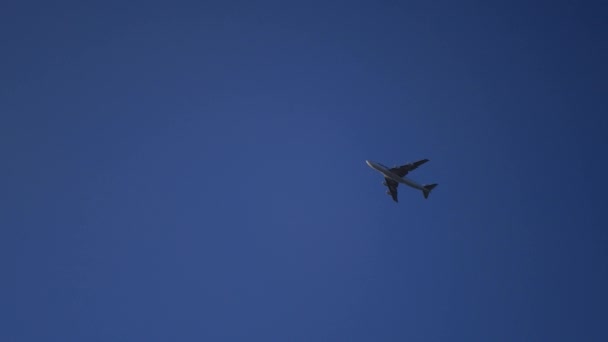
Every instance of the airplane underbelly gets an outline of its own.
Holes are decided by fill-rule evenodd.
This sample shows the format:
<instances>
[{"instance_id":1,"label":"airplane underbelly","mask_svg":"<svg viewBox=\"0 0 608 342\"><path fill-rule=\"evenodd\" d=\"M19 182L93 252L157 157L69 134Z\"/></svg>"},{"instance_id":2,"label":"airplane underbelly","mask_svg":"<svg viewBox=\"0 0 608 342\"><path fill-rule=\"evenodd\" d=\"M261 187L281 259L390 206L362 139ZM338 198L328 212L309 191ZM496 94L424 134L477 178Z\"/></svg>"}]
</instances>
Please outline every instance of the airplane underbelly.
<instances>
[{"instance_id":1,"label":"airplane underbelly","mask_svg":"<svg viewBox=\"0 0 608 342\"><path fill-rule=\"evenodd\" d=\"M402 178L401 182L407 185L417 189L422 189L422 186L406 178Z\"/></svg>"},{"instance_id":2,"label":"airplane underbelly","mask_svg":"<svg viewBox=\"0 0 608 342\"><path fill-rule=\"evenodd\" d=\"M403 182L402 178L395 175L389 172L384 173L385 176L397 182Z\"/></svg>"}]
</instances>

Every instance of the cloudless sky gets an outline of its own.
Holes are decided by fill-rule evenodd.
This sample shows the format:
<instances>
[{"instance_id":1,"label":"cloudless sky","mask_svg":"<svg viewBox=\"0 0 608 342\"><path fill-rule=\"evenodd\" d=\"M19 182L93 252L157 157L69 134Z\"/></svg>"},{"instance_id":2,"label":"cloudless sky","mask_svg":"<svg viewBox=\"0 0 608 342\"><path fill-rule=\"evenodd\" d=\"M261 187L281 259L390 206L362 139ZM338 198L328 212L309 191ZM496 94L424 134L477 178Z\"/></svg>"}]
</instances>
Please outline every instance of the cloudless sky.
<instances>
[{"instance_id":1,"label":"cloudless sky","mask_svg":"<svg viewBox=\"0 0 608 342\"><path fill-rule=\"evenodd\" d=\"M608 341L608 202L606 198L608 162L608 77L607 6L601 2L521 1L203 1L181 2L135 1L5 1L0 6L0 113L2 290L1 341ZM391 166L425 158L431 161L408 175L418 182L439 184L426 201L418 190L399 186L399 204L386 195L381 176L365 164L366 158Z\"/></svg>"}]
</instances>

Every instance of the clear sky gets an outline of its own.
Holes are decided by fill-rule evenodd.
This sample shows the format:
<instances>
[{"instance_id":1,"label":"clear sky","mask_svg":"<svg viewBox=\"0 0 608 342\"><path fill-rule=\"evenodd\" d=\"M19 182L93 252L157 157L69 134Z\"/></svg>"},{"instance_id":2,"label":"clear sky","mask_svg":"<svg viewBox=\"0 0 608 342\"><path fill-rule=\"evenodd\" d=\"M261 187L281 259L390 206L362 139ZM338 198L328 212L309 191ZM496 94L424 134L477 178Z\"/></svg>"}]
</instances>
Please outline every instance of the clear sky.
<instances>
[{"instance_id":1,"label":"clear sky","mask_svg":"<svg viewBox=\"0 0 608 342\"><path fill-rule=\"evenodd\" d=\"M0 142L2 186L0 193L3 278L2 341L608 341L608 222L607 218L608 78L607 5L589 2L479 1L342 1L203 1L181 2L131 1L109 2L7 0L0 5ZM431 161L409 175L420 183L440 183L426 201L420 192L400 185L399 204L386 195L381 176L365 164L366 158L391 166L425 158Z\"/></svg>"}]
</instances>

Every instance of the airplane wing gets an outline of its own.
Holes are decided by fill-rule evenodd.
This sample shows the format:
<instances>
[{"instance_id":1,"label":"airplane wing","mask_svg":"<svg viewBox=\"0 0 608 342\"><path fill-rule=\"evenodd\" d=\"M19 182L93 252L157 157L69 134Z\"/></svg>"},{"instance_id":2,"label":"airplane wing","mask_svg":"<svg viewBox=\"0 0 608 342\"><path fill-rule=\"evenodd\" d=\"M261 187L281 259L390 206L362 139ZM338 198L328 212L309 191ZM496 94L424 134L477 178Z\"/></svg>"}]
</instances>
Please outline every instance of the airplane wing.
<instances>
[{"instance_id":1,"label":"airplane wing","mask_svg":"<svg viewBox=\"0 0 608 342\"><path fill-rule=\"evenodd\" d=\"M391 195L392 199L396 202L398 202L398 194L397 190L398 184L397 182L391 179L389 179L385 177L385 180L383 184L387 186L388 188L387 194Z\"/></svg>"},{"instance_id":2,"label":"airplane wing","mask_svg":"<svg viewBox=\"0 0 608 342\"><path fill-rule=\"evenodd\" d=\"M411 171L415 170L416 169L423 164L429 161L429 159L424 159L411 163L407 164L397 167L391 168L390 171L396 174L400 177L404 177L406 175Z\"/></svg>"}]
</instances>

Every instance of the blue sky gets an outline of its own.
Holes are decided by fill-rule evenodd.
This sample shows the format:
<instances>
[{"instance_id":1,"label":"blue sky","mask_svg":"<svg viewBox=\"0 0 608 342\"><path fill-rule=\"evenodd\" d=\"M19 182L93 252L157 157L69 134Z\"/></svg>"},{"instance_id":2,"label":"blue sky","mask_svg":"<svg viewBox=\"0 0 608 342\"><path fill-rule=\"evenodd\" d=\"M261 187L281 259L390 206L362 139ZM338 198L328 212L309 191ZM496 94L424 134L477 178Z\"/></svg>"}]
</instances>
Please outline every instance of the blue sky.
<instances>
[{"instance_id":1,"label":"blue sky","mask_svg":"<svg viewBox=\"0 0 608 342\"><path fill-rule=\"evenodd\" d=\"M588 2L252 2L5 2L1 4L0 151L3 157L0 225L5 266L2 341L606 341L608 313L608 221L604 215L606 200L608 53L604 5ZM398 205L385 195L381 177L363 162L368 159L394 166L424 158L431 161L409 175L422 183L440 183L427 200L417 191L401 187Z\"/></svg>"}]
</instances>

